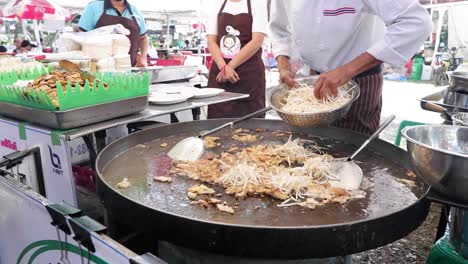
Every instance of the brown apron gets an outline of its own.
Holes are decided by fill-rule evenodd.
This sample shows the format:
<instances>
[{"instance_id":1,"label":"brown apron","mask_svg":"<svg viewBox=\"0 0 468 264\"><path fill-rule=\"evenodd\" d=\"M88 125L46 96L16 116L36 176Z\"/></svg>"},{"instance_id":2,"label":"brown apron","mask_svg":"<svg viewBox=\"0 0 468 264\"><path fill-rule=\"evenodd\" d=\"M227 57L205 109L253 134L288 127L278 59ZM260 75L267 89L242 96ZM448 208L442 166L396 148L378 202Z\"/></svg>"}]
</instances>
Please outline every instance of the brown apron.
<instances>
[{"instance_id":1,"label":"brown apron","mask_svg":"<svg viewBox=\"0 0 468 264\"><path fill-rule=\"evenodd\" d=\"M240 117L261 109L265 107L265 70L261 55L263 50L259 49L251 58L235 69L239 75L240 79L235 85L228 82L224 83L217 83L216 78L220 71L216 63L213 63L210 69L208 85L210 87L224 89L229 92L249 94L250 98L229 102L222 103L209 106L208 111L208 119L219 118L233 118ZM253 19L251 9L251 0L248 0L248 14L244 13L235 15L223 13L224 8L228 0L225 0L218 14L218 28L217 32L219 44L224 36L228 35L227 28L235 28L239 33L238 37L241 43L241 49L252 40L252 27ZM232 59L225 59L227 64Z\"/></svg>"},{"instance_id":2,"label":"brown apron","mask_svg":"<svg viewBox=\"0 0 468 264\"><path fill-rule=\"evenodd\" d=\"M131 62L132 66L136 66L137 58L138 51L140 47L140 28L137 21L133 14L131 7L128 4L127 7L129 12L132 17L132 19L120 16L106 15L106 6L104 3L104 10L96 25L96 28L112 25L120 24L130 31L130 35L128 35L131 45L129 53L131 57Z\"/></svg>"}]
</instances>

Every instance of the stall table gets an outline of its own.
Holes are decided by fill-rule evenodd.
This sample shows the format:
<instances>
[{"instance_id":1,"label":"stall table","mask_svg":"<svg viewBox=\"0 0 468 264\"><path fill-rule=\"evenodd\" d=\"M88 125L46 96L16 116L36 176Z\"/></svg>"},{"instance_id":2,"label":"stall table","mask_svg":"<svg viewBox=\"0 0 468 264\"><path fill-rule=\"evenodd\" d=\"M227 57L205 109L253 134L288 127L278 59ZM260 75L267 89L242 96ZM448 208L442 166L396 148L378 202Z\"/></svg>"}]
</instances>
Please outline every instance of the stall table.
<instances>
[{"instance_id":1,"label":"stall table","mask_svg":"<svg viewBox=\"0 0 468 264\"><path fill-rule=\"evenodd\" d=\"M72 164L80 163L89 159L91 167L94 167L94 160L97 154L105 145L105 130L116 127L178 112L229 101L246 98L250 95L226 92L218 96L209 98L190 100L184 103L164 106L149 105L147 109L139 113L102 122L65 131L59 131L0 116L0 158L15 151L37 148L43 173L43 179L37 180L32 177L24 182L38 192L42 184L46 188L40 193L53 203L65 201L72 205L77 206L74 180L72 170ZM24 168L28 175L32 173L32 166L25 164ZM96 140L95 144L93 140L93 134ZM200 118L195 115L195 119Z\"/></svg>"}]
</instances>

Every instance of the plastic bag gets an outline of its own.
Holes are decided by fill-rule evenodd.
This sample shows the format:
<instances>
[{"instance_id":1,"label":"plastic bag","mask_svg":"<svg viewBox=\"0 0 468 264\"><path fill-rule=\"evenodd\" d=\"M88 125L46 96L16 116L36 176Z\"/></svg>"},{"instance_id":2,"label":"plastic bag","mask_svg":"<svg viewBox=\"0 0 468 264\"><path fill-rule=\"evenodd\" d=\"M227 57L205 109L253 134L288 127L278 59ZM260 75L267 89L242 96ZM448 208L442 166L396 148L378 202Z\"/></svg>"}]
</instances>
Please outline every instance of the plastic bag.
<instances>
[{"instance_id":1,"label":"plastic bag","mask_svg":"<svg viewBox=\"0 0 468 264\"><path fill-rule=\"evenodd\" d=\"M110 56L122 53L128 53L130 44L126 35L130 35L130 31L120 24L112 25L98 28L88 32L64 33L57 42L57 47L59 52L76 51L87 49L85 53L89 52L97 55L96 59L104 58L106 56ZM101 50L92 51L93 47L98 45L99 49L104 48L101 46L106 46L105 54L99 55ZM112 40L116 39L115 54ZM93 55L89 57L95 58ZM89 47L82 47L86 45Z\"/></svg>"},{"instance_id":2,"label":"plastic bag","mask_svg":"<svg viewBox=\"0 0 468 264\"><path fill-rule=\"evenodd\" d=\"M306 64L301 55L298 51L300 50L296 45L292 45L294 46L290 49L292 51L290 55L290 65L291 71L295 76L297 78L310 76L310 67Z\"/></svg>"},{"instance_id":3,"label":"plastic bag","mask_svg":"<svg viewBox=\"0 0 468 264\"><path fill-rule=\"evenodd\" d=\"M93 34L97 34L99 35L106 34L115 34L130 35L130 31L120 24L114 24L116 25L111 25L98 28L91 31L85 33Z\"/></svg>"}]
</instances>

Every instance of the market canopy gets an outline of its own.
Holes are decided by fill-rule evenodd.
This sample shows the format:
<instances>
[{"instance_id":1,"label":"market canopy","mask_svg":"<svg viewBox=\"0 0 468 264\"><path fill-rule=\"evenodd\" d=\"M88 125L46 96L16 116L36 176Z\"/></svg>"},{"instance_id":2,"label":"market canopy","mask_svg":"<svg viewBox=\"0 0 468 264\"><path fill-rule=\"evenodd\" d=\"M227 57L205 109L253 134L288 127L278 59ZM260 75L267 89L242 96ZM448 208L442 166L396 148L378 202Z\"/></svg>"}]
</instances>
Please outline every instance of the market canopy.
<instances>
[{"instance_id":1,"label":"market canopy","mask_svg":"<svg viewBox=\"0 0 468 264\"><path fill-rule=\"evenodd\" d=\"M159 1L155 0L129 0L130 3L134 5L142 11L147 19L165 17L169 16L172 18L205 16L207 10L211 9L214 0L163 0ZM90 2L96 0L54 0L55 3L69 10L74 13L81 13L85 6ZM3 6L9 0L0 0L0 6Z\"/></svg>"},{"instance_id":2,"label":"market canopy","mask_svg":"<svg viewBox=\"0 0 468 264\"><path fill-rule=\"evenodd\" d=\"M16 18L20 19L39 20L65 20L71 18L71 13L66 9L62 7L58 4L52 0L11 0L4 6L0 10L0 17Z\"/></svg>"},{"instance_id":3,"label":"market canopy","mask_svg":"<svg viewBox=\"0 0 468 264\"><path fill-rule=\"evenodd\" d=\"M138 8L143 12L172 12L181 11L179 12L188 11L196 11L200 9L200 0L175 0L165 1L143 0L129 0L130 3L134 5ZM71 1L67 0L56 0L57 3L65 7L69 8L73 8L80 9L85 7L91 0L75 0Z\"/></svg>"}]
</instances>

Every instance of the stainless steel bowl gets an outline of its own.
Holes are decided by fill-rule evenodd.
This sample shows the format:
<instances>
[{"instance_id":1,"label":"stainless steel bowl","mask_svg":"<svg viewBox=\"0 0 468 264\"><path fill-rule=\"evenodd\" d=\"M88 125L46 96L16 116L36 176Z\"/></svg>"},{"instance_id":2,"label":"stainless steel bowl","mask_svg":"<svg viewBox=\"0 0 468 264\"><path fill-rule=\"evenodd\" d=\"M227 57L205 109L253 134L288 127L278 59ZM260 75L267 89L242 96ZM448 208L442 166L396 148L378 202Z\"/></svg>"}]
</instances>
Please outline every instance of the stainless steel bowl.
<instances>
[{"instance_id":1,"label":"stainless steel bowl","mask_svg":"<svg viewBox=\"0 0 468 264\"><path fill-rule=\"evenodd\" d=\"M416 174L437 191L451 198L464 202L468 202L468 127L437 125L427 125L425 126L417 126L406 128L402 133L403 137L407 139L407 147L411 162Z\"/></svg>"},{"instance_id":2,"label":"stainless steel bowl","mask_svg":"<svg viewBox=\"0 0 468 264\"><path fill-rule=\"evenodd\" d=\"M468 126L468 113L459 113L452 115L453 124L459 126Z\"/></svg>"},{"instance_id":3,"label":"stainless steel bowl","mask_svg":"<svg viewBox=\"0 0 468 264\"><path fill-rule=\"evenodd\" d=\"M282 106L284 105L284 100L288 95L290 89L283 85L281 85L274 87L267 97L269 105L276 111L283 121L292 126L305 128L309 127L326 126L343 117L347 114L350 109L352 104L360 97L360 88L358 84L353 81L349 81L346 85L350 90L352 94L352 99L342 107L332 111L307 114L300 114L287 112L282 110ZM318 77L310 77L298 80L299 82L313 85L318 79Z\"/></svg>"}]
</instances>

